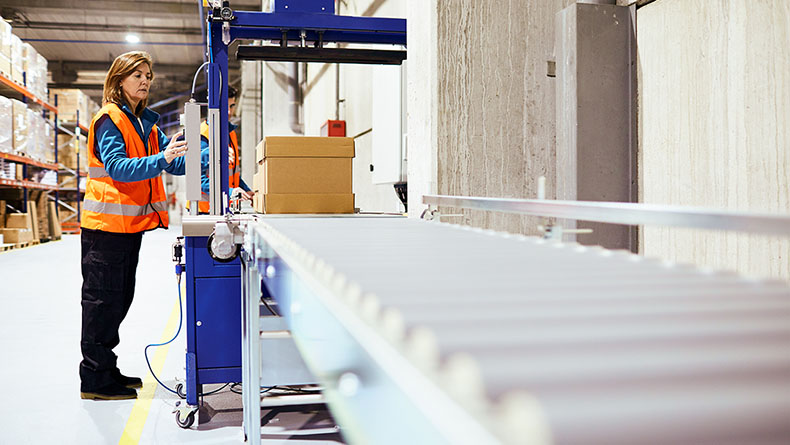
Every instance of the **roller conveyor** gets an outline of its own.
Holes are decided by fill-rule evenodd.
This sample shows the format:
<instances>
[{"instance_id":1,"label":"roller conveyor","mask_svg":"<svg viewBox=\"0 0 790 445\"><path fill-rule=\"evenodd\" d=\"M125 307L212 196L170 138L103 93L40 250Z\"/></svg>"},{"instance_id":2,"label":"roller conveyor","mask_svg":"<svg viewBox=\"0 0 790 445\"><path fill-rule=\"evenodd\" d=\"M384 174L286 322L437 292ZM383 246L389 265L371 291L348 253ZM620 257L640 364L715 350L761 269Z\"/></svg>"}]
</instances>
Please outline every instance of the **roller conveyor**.
<instances>
[{"instance_id":1,"label":"roller conveyor","mask_svg":"<svg viewBox=\"0 0 790 445\"><path fill-rule=\"evenodd\" d=\"M293 218L261 218L247 226L245 249L250 270L257 270L276 301L308 366L324 386L326 397L347 438L354 443L552 443L561 444L790 443L790 290L786 283L750 280L731 273L714 273L619 252L403 218Z\"/></svg>"}]
</instances>

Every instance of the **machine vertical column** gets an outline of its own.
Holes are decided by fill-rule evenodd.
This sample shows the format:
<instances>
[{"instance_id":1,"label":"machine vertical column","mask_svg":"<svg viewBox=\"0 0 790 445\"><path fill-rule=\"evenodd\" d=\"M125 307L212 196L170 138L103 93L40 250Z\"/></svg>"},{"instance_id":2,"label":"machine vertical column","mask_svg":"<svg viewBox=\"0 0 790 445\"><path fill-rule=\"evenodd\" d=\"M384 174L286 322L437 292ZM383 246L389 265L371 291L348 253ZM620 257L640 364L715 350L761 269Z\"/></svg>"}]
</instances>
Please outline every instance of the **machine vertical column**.
<instances>
[{"instance_id":1,"label":"machine vertical column","mask_svg":"<svg viewBox=\"0 0 790 445\"><path fill-rule=\"evenodd\" d=\"M228 121L228 96L227 92L228 78L228 61L227 46L222 40L222 22L210 21L210 47L212 62L209 71L208 99L209 107L208 122L210 129L210 163L209 176L212 184L210 192L210 214L222 215L227 212L228 188L228 148L229 144ZM215 182L219 178L219 185ZM219 172L215 171L219 166Z\"/></svg>"}]
</instances>

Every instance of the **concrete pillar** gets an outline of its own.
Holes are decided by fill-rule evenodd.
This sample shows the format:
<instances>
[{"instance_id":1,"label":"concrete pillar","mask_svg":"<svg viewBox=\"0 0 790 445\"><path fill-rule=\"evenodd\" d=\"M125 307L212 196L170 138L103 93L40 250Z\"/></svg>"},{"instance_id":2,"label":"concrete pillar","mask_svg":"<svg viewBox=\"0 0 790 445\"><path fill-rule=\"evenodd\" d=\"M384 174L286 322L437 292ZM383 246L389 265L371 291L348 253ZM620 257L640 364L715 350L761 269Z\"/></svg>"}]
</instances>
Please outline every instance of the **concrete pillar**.
<instances>
[{"instance_id":1,"label":"concrete pillar","mask_svg":"<svg viewBox=\"0 0 790 445\"><path fill-rule=\"evenodd\" d=\"M631 202L637 201L636 178L635 40L631 9L598 0L588 0L570 6L557 14L556 25L557 115L557 167L556 171L557 199L564 200ZM594 229L592 234L578 236L578 241L587 244L601 245L607 248L637 250L636 228L579 221L577 227ZM563 225L572 226L572 222Z\"/></svg>"},{"instance_id":2,"label":"concrete pillar","mask_svg":"<svg viewBox=\"0 0 790 445\"><path fill-rule=\"evenodd\" d=\"M437 10L439 3L444 0L408 0L407 35L408 58L407 67L407 108L408 112L407 125L409 130L407 144L407 155L408 205L410 217L419 217L423 209L422 196L426 194L436 194L438 189L438 134L439 108L438 70L439 38L437 22L438 17Z\"/></svg>"},{"instance_id":3,"label":"concrete pillar","mask_svg":"<svg viewBox=\"0 0 790 445\"><path fill-rule=\"evenodd\" d=\"M420 195L434 191L443 194L519 198L534 198L537 194L537 180L540 175L548 177L547 196L553 199L555 191L554 79L547 76L547 62L553 58L554 34L554 15L573 0L549 0L521 2L462 0L411 0L408 5L409 32L408 89L408 171L410 215L423 208ZM476 226L522 233L535 233L540 220L512 215L467 210L463 219L453 220Z\"/></svg>"}]
</instances>

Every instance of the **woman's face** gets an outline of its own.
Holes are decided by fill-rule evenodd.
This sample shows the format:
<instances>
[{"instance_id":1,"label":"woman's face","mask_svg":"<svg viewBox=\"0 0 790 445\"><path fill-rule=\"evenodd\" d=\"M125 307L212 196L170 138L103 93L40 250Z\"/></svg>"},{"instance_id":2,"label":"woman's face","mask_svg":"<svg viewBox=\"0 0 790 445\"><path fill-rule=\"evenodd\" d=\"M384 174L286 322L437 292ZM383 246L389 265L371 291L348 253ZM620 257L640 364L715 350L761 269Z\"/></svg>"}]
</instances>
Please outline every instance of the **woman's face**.
<instances>
[{"instance_id":1,"label":"woman's face","mask_svg":"<svg viewBox=\"0 0 790 445\"><path fill-rule=\"evenodd\" d=\"M141 63L135 70L135 71L121 81L121 87L124 95L131 103L129 104L135 107L142 100L147 98L150 87L152 74L147 63Z\"/></svg>"}]
</instances>

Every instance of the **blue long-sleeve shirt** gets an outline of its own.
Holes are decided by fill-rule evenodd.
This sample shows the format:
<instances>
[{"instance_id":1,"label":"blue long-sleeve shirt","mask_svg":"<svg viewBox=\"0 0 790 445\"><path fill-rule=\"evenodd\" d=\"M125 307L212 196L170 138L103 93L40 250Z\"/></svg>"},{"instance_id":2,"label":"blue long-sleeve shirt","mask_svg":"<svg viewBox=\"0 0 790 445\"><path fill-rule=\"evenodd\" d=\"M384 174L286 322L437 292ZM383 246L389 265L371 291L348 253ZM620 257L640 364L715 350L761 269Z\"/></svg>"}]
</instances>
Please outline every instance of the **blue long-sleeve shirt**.
<instances>
[{"instance_id":1,"label":"blue long-sleeve shirt","mask_svg":"<svg viewBox=\"0 0 790 445\"><path fill-rule=\"evenodd\" d=\"M135 182L149 179L159 176L164 171L176 175L185 175L185 161L183 157L177 158L168 164L163 153L170 141L157 126L160 153L139 158L129 158L121 132L108 116L104 116L96 123L95 132L96 143L95 148L97 157L104 165L106 171L113 180L121 182ZM159 114L147 108L143 112L139 120L125 103L121 108L131 122L143 141L147 152L149 152L148 139L153 127L159 120Z\"/></svg>"},{"instance_id":2,"label":"blue long-sleeve shirt","mask_svg":"<svg viewBox=\"0 0 790 445\"><path fill-rule=\"evenodd\" d=\"M209 142L205 137L201 136L201 189L204 194L209 194L210 190L210 182L208 174L209 168ZM239 177L239 187L246 192L251 190L247 184ZM237 129L239 127L231 123L229 123L229 134ZM233 190L229 190L229 194L233 195Z\"/></svg>"}]
</instances>

